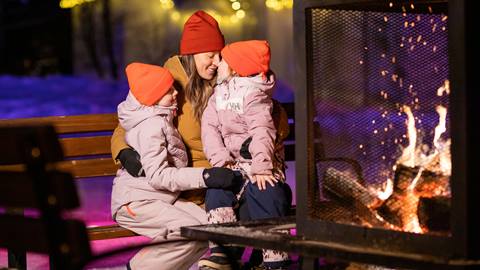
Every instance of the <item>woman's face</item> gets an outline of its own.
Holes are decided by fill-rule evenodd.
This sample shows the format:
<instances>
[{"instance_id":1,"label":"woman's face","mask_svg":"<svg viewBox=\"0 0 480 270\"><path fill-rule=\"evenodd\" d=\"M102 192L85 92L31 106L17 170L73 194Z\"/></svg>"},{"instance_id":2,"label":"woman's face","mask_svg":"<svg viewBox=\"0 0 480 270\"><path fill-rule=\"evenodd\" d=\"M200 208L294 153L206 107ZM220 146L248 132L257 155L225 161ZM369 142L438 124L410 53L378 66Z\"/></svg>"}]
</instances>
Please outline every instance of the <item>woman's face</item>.
<instances>
[{"instance_id":1,"label":"woman's face","mask_svg":"<svg viewBox=\"0 0 480 270\"><path fill-rule=\"evenodd\" d=\"M220 61L220 54L217 50L216 52L212 52L198 53L193 55L194 57L196 67L197 71L200 76L201 77L206 80L211 80L215 77L218 65Z\"/></svg>"}]
</instances>

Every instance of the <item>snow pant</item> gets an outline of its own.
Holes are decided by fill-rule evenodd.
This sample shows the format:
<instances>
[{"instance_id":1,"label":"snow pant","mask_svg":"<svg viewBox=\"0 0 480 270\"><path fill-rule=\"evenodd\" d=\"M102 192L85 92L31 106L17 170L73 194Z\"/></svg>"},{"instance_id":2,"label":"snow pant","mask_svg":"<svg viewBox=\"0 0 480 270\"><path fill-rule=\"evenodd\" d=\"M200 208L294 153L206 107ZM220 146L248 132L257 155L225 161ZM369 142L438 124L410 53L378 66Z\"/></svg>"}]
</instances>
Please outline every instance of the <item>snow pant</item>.
<instances>
[{"instance_id":1,"label":"snow pant","mask_svg":"<svg viewBox=\"0 0 480 270\"><path fill-rule=\"evenodd\" d=\"M136 233L150 238L153 242L157 242L160 244L141 249L130 261L130 266L132 270L187 269L193 264L207 251L208 245L207 241L175 241L162 243L162 241L181 240L185 240L180 235L180 227L187 226L206 224L206 217L205 210L193 203L179 198L173 205L159 200L149 200L132 202L127 205L122 206L116 215L116 221L119 225Z\"/></svg>"},{"instance_id":2,"label":"snow pant","mask_svg":"<svg viewBox=\"0 0 480 270\"><path fill-rule=\"evenodd\" d=\"M249 182L246 187L243 195L238 201L236 195L233 191L220 189L208 189L206 194L205 203L207 214L208 223L212 224L217 223L233 222L237 221L237 216L242 220L255 220L280 217L287 215L291 201L291 193L290 189L286 183L279 182L273 187L268 184L266 190L260 190L257 185ZM263 258L264 262L281 262L289 259L286 253L269 250L263 250ZM218 252L229 253L233 253L230 251L226 251L215 245L211 245L212 253Z\"/></svg>"}]
</instances>

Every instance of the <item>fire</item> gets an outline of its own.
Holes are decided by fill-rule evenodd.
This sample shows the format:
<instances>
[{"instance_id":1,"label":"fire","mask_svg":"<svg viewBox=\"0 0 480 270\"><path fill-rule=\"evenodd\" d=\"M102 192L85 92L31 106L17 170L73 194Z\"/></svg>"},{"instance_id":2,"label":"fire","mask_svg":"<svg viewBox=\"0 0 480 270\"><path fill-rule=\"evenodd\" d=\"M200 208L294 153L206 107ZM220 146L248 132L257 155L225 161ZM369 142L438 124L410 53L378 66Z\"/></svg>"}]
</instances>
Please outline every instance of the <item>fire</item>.
<instances>
[{"instance_id":1,"label":"fire","mask_svg":"<svg viewBox=\"0 0 480 270\"><path fill-rule=\"evenodd\" d=\"M403 136L408 140L408 145L404 148L393 169L397 173L397 165L403 165L405 169L415 173L409 178L403 178L403 180L394 180L388 178L383 189L374 192L380 200L385 201L386 205L391 209L400 220L398 229L409 232L416 233L423 233L424 229L420 225L417 210L420 199L420 197L427 196L445 195L449 190L448 176L451 176L451 166L450 139L442 139L442 135L447 131L447 108L441 105L437 105L435 109L438 115L438 123L434 130L434 135L432 143L432 149L428 150L424 145L417 143L417 129L415 125L416 119L410 107L406 105L402 105L402 112L406 114L407 118L406 122L407 130L407 134ZM442 86L437 89L437 95L442 96L450 93L450 88L449 81L445 80ZM407 181L404 179L410 179L407 186L403 190L401 185ZM400 203L401 206L395 205L395 202Z\"/></svg>"},{"instance_id":2,"label":"fire","mask_svg":"<svg viewBox=\"0 0 480 270\"><path fill-rule=\"evenodd\" d=\"M407 136L409 141L409 145L405 148L398 162L399 163L409 167L414 167L415 165L415 153L416 147L417 133L415 125L415 119L411 110L409 106L405 105L403 106L403 110L407 115Z\"/></svg>"},{"instance_id":3,"label":"fire","mask_svg":"<svg viewBox=\"0 0 480 270\"><path fill-rule=\"evenodd\" d=\"M437 89L437 96L442 96L443 94L444 93L449 94L450 92L450 85L449 80L445 80L443 85Z\"/></svg>"},{"instance_id":4,"label":"fire","mask_svg":"<svg viewBox=\"0 0 480 270\"><path fill-rule=\"evenodd\" d=\"M378 198L383 201L389 198L390 196L393 192L394 187L393 183L393 179L389 178L388 178L386 182L386 183L385 187L383 191L379 191L381 190L376 191L377 195Z\"/></svg>"},{"instance_id":5,"label":"fire","mask_svg":"<svg viewBox=\"0 0 480 270\"><path fill-rule=\"evenodd\" d=\"M412 209L412 211L406 211L404 216L400 217L403 219L404 225L403 230L408 232L417 233L423 233L423 229L421 228L420 224L416 210L418 206L419 201L419 197L414 195L413 192L408 192L406 198L404 199L408 202L406 206L408 209Z\"/></svg>"},{"instance_id":6,"label":"fire","mask_svg":"<svg viewBox=\"0 0 480 270\"><path fill-rule=\"evenodd\" d=\"M434 138L433 142L435 147L435 151L441 149L440 142L440 137L445 131L446 133L446 119L447 111L446 107L440 105L436 107L436 110L439 116L439 124L436 126L435 131Z\"/></svg>"}]
</instances>

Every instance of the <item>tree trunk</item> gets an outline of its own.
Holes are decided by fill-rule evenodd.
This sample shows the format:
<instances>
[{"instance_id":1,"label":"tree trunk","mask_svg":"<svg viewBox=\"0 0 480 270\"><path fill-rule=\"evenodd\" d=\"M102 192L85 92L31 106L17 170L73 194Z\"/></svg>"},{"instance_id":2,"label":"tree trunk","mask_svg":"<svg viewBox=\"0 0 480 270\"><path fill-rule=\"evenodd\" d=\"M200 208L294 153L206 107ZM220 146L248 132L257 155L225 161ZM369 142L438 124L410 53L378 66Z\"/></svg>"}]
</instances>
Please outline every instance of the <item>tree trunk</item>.
<instances>
[{"instance_id":1,"label":"tree trunk","mask_svg":"<svg viewBox=\"0 0 480 270\"><path fill-rule=\"evenodd\" d=\"M90 59L95 70L98 76L102 78L104 77L104 72L100 63L96 47L95 33L94 8L94 3L86 3L81 6L81 18L80 23L82 24L80 28L81 28L82 39Z\"/></svg>"},{"instance_id":2,"label":"tree trunk","mask_svg":"<svg viewBox=\"0 0 480 270\"><path fill-rule=\"evenodd\" d=\"M110 74L116 81L118 78L117 64L115 60L113 41L112 29L111 20L111 11L110 6L111 8L110 0L103 0L103 10L102 15L104 31L105 39L105 46L109 63Z\"/></svg>"}]
</instances>

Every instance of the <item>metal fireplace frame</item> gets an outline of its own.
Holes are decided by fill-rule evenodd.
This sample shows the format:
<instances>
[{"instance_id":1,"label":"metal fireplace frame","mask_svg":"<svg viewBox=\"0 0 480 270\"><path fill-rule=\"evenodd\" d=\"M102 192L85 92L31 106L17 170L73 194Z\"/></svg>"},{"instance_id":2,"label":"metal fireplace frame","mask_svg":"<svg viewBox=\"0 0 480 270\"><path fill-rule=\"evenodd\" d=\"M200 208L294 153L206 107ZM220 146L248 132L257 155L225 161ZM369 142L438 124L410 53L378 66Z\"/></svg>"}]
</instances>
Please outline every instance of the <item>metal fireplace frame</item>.
<instances>
[{"instance_id":1,"label":"metal fireplace frame","mask_svg":"<svg viewBox=\"0 0 480 270\"><path fill-rule=\"evenodd\" d=\"M374 250L405 254L416 254L420 256L442 258L454 265L456 260L480 260L480 220L475 218L475 206L480 205L480 173L475 167L479 163L480 145L473 140L480 138L478 129L476 129L474 116L480 115L480 106L476 106L473 98L475 89L479 90L478 81L474 81L473 56L478 53L474 51L473 12L473 1L465 0L435 1L392 1L395 5L415 3L420 6L416 11L421 10L421 6L428 4L448 6L448 22L449 72L451 88L450 103L452 167L451 184L452 193L451 206L451 236L447 237L424 234L418 234L341 224L311 218L310 211L313 207L312 191L315 187L316 176L315 165L313 118L313 87L312 82L313 64L310 60L312 53L312 41L311 8L322 8L348 10L386 11L389 1L355 0L308 0L302 1L296 0L294 4L294 45L296 49L295 80L296 158L296 186L297 202L296 215L297 233L306 239L352 246L367 250Z\"/></svg>"}]
</instances>

